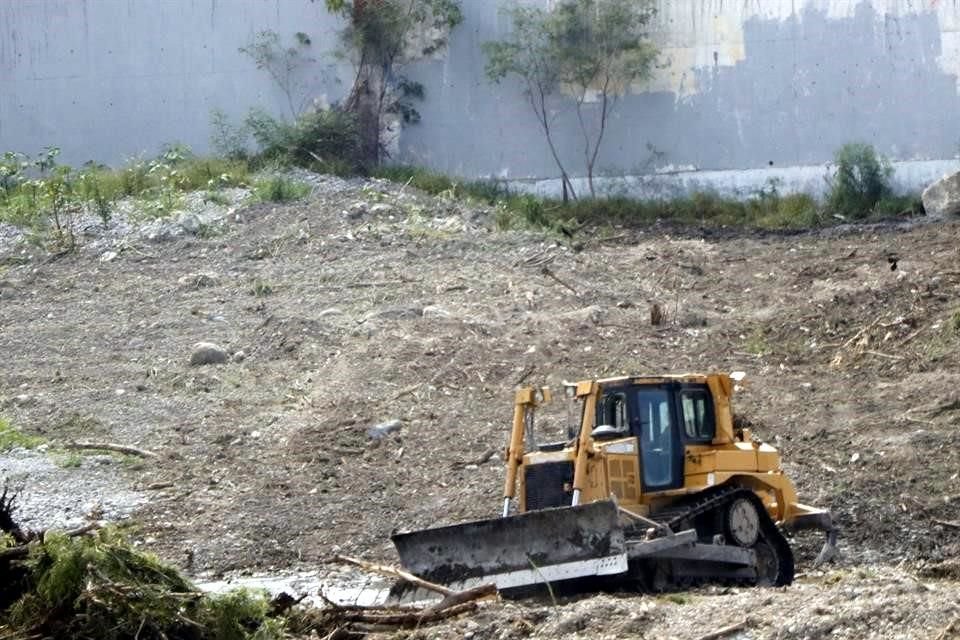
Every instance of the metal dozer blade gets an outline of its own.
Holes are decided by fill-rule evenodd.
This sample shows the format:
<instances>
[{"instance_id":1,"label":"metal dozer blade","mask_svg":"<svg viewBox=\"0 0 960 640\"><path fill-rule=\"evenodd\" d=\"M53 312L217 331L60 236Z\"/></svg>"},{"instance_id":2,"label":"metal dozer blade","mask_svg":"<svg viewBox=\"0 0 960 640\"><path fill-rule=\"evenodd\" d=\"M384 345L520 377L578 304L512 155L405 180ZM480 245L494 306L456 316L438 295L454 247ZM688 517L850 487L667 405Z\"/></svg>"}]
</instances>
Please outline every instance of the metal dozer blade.
<instances>
[{"instance_id":1,"label":"metal dozer blade","mask_svg":"<svg viewBox=\"0 0 960 640\"><path fill-rule=\"evenodd\" d=\"M418 577L459 590L493 582L500 591L590 576L619 574L628 571L628 559L623 530L619 525L617 505L609 500L580 506L533 511L517 515L411 532L393 534L392 539L404 568Z\"/></svg>"}]
</instances>

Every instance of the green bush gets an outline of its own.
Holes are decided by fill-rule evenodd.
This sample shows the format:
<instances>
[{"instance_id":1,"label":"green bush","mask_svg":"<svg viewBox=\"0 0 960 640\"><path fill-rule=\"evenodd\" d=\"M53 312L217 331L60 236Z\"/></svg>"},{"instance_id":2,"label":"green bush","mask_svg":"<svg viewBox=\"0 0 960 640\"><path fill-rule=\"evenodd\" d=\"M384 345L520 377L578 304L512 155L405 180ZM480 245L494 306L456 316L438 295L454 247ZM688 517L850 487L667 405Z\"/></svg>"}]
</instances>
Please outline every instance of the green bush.
<instances>
[{"instance_id":1,"label":"green bush","mask_svg":"<svg viewBox=\"0 0 960 640\"><path fill-rule=\"evenodd\" d=\"M837 152L835 158L837 169L833 177L827 205L832 213L850 218L864 218L873 213L878 202L893 195L889 180L893 173L893 169L888 160L878 155L871 145L860 143L852 143L843 146Z\"/></svg>"},{"instance_id":2,"label":"green bush","mask_svg":"<svg viewBox=\"0 0 960 640\"><path fill-rule=\"evenodd\" d=\"M271 161L324 170L331 168L338 174L360 171L360 145L359 130L354 115L336 108L308 112L300 116L294 124L282 121L261 110L252 110L247 117L246 124L260 148L261 161Z\"/></svg>"},{"instance_id":3,"label":"green bush","mask_svg":"<svg viewBox=\"0 0 960 640\"><path fill-rule=\"evenodd\" d=\"M265 202L287 202L304 198L309 194L311 189L310 185L280 176L275 176L255 182L253 189L253 193L258 200Z\"/></svg>"},{"instance_id":4,"label":"green bush","mask_svg":"<svg viewBox=\"0 0 960 640\"><path fill-rule=\"evenodd\" d=\"M104 529L96 535L71 538L53 533L46 534L43 545L33 547L27 562L28 580L16 586L21 590L12 605L0 613L0 629L5 629L11 638L41 637L62 640L77 638L97 638L116 640L138 637L201 640L265 640L283 637L283 621L268 618L269 604L263 596L245 591L236 591L220 596L204 595L174 569L162 563L153 556L135 550L113 529Z\"/></svg>"}]
</instances>

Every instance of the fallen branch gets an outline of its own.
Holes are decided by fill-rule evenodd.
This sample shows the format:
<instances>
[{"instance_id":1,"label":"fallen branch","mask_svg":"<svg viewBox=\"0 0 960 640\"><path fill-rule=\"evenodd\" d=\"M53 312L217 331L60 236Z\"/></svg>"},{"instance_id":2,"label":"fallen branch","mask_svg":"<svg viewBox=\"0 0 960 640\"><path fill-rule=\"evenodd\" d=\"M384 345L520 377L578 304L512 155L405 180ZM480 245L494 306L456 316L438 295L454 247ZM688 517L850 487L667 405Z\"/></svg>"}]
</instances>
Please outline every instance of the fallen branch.
<instances>
[{"instance_id":1,"label":"fallen branch","mask_svg":"<svg viewBox=\"0 0 960 640\"><path fill-rule=\"evenodd\" d=\"M878 357L899 361L905 358L902 356L898 356L884 353L872 350L865 350L864 353Z\"/></svg>"},{"instance_id":2,"label":"fallen branch","mask_svg":"<svg viewBox=\"0 0 960 640\"><path fill-rule=\"evenodd\" d=\"M948 640L957 629L960 628L960 615L951 621L936 637L935 640Z\"/></svg>"},{"instance_id":3,"label":"fallen branch","mask_svg":"<svg viewBox=\"0 0 960 640\"><path fill-rule=\"evenodd\" d=\"M740 622L717 630L698 637L696 640L717 640L724 637L744 629L748 623L746 619Z\"/></svg>"},{"instance_id":4,"label":"fallen branch","mask_svg":"<svg viewBox=\"0 0 960 640\"><path fill-rule=\"evenodd\" d=\"M453 593L445 597L438 604L427 607L424 611L424 615L436 614L445 611L456 608L474 601L497 595L497 590L496 585L492 583L488 583L473 588L458 592Z\"/></svg>"},{"instance_id":5,"label":"fallen branch","mask_svg":"<svg viewBox=\"0 0 960 640\"><path fill-rule=\"evenodd\" d=\"M933 519L933 523L950 528L960 529L960 522L948 521L937 519Z\"/></svg>"},{"instance_id":6,"label":"fallen branch","mask_svg":"<svg viewBox=\"0 0 960 640\"><path fill-rule=\"evenodd\" d=\"M567 289L575 295L579 297L579 293L574 287L562 280L547 267L545 266L540 269L541 274L550 278Z\"/></svg>"},{"instance_id":7,"label":"fallen branch","mask_svg":"<svg viewBox=\"0 0 960 640\"><path fill-rule=\"evenodd\" d=\"M116 452L146 458L159 458L158 454L151 451L131 446L105 442L72 442L64 445L66 449L85 450L103 450Z\"/></svg>"},{"instance_id":8,"label":"fallen branch","mask_svg":"<svg viewBox=\"0 0 960 640\"><path fill-rule=\"evenodd\" d=\"M379 614L372 611L368 612L352 612L343 614L341 619L350 622L398 626L418 626L425 623L435 622L457 616L468 611L474 611L477 606L477 602L467 602L440 610L426 609L420 612Z\"/></svg>"},{"instance_id":9,"label":"fallen branch","mask_svg":"<svg viewBox=\"0 0 960 640\"><path fill-rule=\"evenodd\" d=\"M424 580L402 569L390 566L380 565L359 559L340 555L335 555L334 561L350 564L371 572L403 580L422 588L447 596L451 596L457 592L447 587Z\"/></svg>"},{"instance_id":10,"label":"fallen branch","mask_svg":"<svg viewBox=\"0 0 960 640\"><path fill-rule=\"evenodd\" d=\"M28 556L31 548L38 545L42 545L42 540L47 531L43 531L28 543L0 550L0 561L18 559L23 558ZM67 537L77 537L92 532L100 527L99 523L93 522L80 527L60 532Z\"/></svg>"}]
</instances>

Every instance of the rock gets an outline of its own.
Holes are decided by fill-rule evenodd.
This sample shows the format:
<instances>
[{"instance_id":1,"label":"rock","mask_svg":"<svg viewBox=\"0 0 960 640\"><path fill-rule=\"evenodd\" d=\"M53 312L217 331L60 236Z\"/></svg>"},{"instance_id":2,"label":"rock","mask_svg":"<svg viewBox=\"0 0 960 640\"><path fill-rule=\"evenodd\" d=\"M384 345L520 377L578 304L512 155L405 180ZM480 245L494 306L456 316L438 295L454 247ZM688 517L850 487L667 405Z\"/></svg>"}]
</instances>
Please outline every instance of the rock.
<instances>
[{"instance_id":1,"label":"rock","mask_svg":"<svg viewBox=\"0 0 960 640\"><path fill-rule=\"evenodd\" d=\"M423 308L422 311L422 316L425 318L448 318L452 316L451 312L442 307L435 305L431 305Z\"/></svg>"},{"instance_id":2,"label":"rock","mask_svg":"<svg viewBox=\"0 0 960 640\"><path fill-rule=\"evenodd\" d=\"M370 207L369 211L372 215L377 216L387 216L395 214L396 210L394 206L390 204L386 203L378 203Z\"/></svg>"},{"instance_id":3,"label":"rock","mask_svg":"<svg viewBox=\"0 0 960 640\"><path fill-rule=\"evenodd\" d=\"M233 354L232 358L234 362L243 362L246 358L246 354L244 350L238 350Z\"/></svg>"},{"instance_id":4,"label":"rock","mask_svg":"<svg viewBox=\"0 0 960 640\"><path fill-rule=\"evenodd\" d=\"M361 201L353 204L344 212L344 216L348 219L355 220L359 219L367 215L370 211L370 206L365 202Z\"/></svg>"},{"instance_id":5,"label":"rock","mask_svg":"<svg viewBox=\"0 0 960 640\"><path fill-rule=\"evenodd\" d=\"M922 201L927 215L940 217L960 214L960 171L946 176L926 188L922 194Z\"/></svg>"},{"instance_id":6,"label":"rock","mask_svg":"<svg viewBox=\"0 0 960 640\"><path fill-rule=\"evenodd\" d=\"M400 430L402 426L401 420L394 419L389 421L375 425L367 430L367 433L370 438L374 440L380 440L390 434Z\"/></svg>"},{"instance_id":7,"label":"rock","mask_svg":"<svg viewBox=\"0 0 960 640\"><path fill-rule=\"evenodd\" d=\"M219 279L217 275L212 273L196 273L183 276L178 279L178 283L181 287L195 289L215 286L219 284Z\"/></svg>"},{"instance_id":8,"label":"rock","mask_svg":"<svg viewBox=\"0 0 960 640\"><path fill-rule=\"evenodd\" d=\"M118 255L118 253L114 251L105 251L99 258L101 262L106 263L111 261L115 259Z\"/></svg>"},{"instance_id":9,"label":"rock","mask_svg":"<svg viewBox=\"0 0 960 640\"><path fill-rule=\"evenodd\" d=\"M228 354L223 348L214 343L204 342L197 342L194 346L190 361L190 366L201 366L211 364L222 364L228 362Z\"/></svg>"},{"instance_id":10,"label":"rock","mask_svg":"<svg viewBox=\"0 0 960 640\"><path fill-rule=\"evenodd\" d=\"M568 312L561 314L563 318L584 322L596 323L600 321L604 313L602 307L596 305L592 305L587 307L573 311Z\"/></svg>"},{"instance_id":11,"label":"rock","mask_svg":"<svg viewBox=\"0 0 960 640\"><path fill-rule=\"evenodd\" d=\"M364 320L377 319L391 319L395 320L404 319L412 319L422 317L424 313L424 308L415 306L391 306L369 313Z\"/></svg>"},{"instance_id":12,"label":"rock","mask_svg":"<svg viewBox=\"0 0 960 640\"><path fill-rule=\"evenodd\" d=\"M179 226L185 231L192 234L198 233L202 227L203 222L198 215L191 213L184 213L179 217L178 222Z\"/></svg>"}]
</instances>

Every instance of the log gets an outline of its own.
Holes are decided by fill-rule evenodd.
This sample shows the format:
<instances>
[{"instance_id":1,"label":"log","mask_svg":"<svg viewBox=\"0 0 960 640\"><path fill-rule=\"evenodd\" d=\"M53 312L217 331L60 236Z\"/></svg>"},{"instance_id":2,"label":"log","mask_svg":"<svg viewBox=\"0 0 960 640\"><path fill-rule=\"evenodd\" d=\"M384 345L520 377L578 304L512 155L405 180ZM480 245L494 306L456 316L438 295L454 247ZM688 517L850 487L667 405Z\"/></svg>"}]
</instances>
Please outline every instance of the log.
<instances>
[{"instance_id":1,"label":"log","mask_svg":"<svg viewBox=\"0 0 960 640\"><path fill-rule=\"evenodd\" d=\"M345 613L342 617L343 621L395 626L417 626L450 618L466 612L476 610L477 602L466 602L455 606L436 611L428 609L414 613L398 613L392 612L381 614L373 611Z\"/></svg>"},{"instance_id":2,"label":"log","mask_svg":"<svg viewBox=\"0 0 960 640\"><path fill-rule=\"evenodd\" d=\"M407 581L417 586L440 594L445 596L450 596L458 592L447 587L424 580L402 569L390 566L380 565L359 559L340 555L334 557L335 561L353 565L368 571Z\"/></svg>"},{"instance_id":3,"label":"log","mask_svg":"<svg viewBox=\"0 0 960 640\"><path fill-rule=\"evenodd\" d=\"M438 613L467 603L497 595L497 589L495 584L489 583L483 585L462 591L453 593L443 598L443 600L435 605L425 608L423 614L434 613Z\"/></svg>"},{"instance_id":4,"label":"log","mask_svg":"<svg viewBox=\"0 0 960 640\"><path fill-rule=\"evenodd\" d=\"M721 628L701 636L695 640L716 640L732 634L744 629L748 623L746 619L738 623Z\"/></svg>"},{"instance_id":5,"label":"log","mask_svg":"<svg viewBox=\"0 0 960 640\"><path fill-rule=\"evenodd\" d=\"M103 450L116 452L146 458L158 458L159 455L151 451L126 445L106 442L72 442L65 445L65 448L79 450Z\"/></svg>"}]
</instances>

